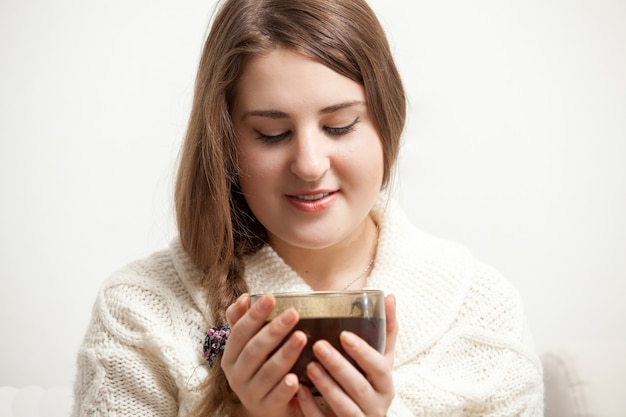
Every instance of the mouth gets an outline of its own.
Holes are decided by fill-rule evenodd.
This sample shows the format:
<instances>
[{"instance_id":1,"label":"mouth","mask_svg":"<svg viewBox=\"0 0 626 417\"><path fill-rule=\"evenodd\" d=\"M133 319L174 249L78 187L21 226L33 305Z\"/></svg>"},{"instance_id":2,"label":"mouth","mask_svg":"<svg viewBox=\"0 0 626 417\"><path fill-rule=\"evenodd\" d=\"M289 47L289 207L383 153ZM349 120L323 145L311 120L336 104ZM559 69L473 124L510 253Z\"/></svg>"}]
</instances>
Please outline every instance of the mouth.
<instances>
[{"instance_id":1,"label":"mouth","mask_svg":"<svg viewBox=\"0 0 626 417\"><path fill-rule=\"evenodd\" d=\"M320 212L332 206L337 199L339 194L339 190L328 191L326 190L316 190L314 191L298 191L287 195L288 200L292 206L301 211L311 213L316 212Z\"/></svg>"},{"instance_id":2,"label":"mouth","mask_svg":"<svg viewBox=\"0 0 626 417\"><path fill-rule=\"evenodd\" d=\"M301 194L291 195L290 197L294 198L301 201L314 201L322 199L326 197L331 194L333 193L329 192L318 192L320 193L310 194Z\"/></svg>"}]
</instances>

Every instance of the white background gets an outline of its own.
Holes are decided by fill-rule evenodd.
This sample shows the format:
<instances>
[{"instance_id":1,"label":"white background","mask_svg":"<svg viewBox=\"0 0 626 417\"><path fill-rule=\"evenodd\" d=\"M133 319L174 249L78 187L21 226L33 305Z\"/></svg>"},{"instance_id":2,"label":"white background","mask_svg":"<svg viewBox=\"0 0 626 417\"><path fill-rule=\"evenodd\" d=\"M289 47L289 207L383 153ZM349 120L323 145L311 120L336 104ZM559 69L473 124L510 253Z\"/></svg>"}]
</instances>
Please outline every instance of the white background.
<instances>
[{"instance_id":1,"label":"white background","mask_svg":"<svg viewBox=\"0 0 626 417\"><path fill-rule=\"evenodd\" d=\"M498 268L522 292L538 352L566 343L626 338L626 219L626 2L619 0L508 0L392 1L372 1L387 31L410 97L410 114L396 189L416 225L429 232L465 244L480 258ZM130 261L166 246L175 235L171 197L178 149L185 130L197 62L212 7L212 1L98 0L1 0L0 17L0 385L70 385L74 378L76 352L83 336L98 287L107 276Z\"/></svg>"}]
</instances>

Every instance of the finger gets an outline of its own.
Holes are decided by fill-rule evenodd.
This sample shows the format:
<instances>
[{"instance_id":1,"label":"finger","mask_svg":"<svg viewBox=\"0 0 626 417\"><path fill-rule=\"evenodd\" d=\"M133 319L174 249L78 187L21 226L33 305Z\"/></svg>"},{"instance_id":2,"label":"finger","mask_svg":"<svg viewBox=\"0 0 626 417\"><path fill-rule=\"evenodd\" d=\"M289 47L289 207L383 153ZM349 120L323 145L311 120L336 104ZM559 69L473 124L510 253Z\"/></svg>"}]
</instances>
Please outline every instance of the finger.
<instances>
[{"instance_id":1,"label":"finger","mask_svg":"<svg viewBox=\"0 0 626 417\"><path fill-rule=\"evenodd\" d=\"M273 297L269 296L263 296L244 313L231 328L231 334L230 334L223 353L221 363L231 385L237 385L250 378L257 369L264 358L260 358L241 374L234 370L238 360L243 350L249 345L252 338L258 333L260 328L265 325L265 320L269 315L274 307L275 301ZM238 308L234 307L235 310L232 314L236 317L236 312ZM235 375L239 378L234 379Z\"/></svg>"},{"instance_id":2,"label":"finger","mask_svg":"<svg viewBox=\"0 0 626 417\"><path fill-rule=\"evenodd\" d=\"M359 407L334 378L335 375L331 376L331 371L327 371L320 363L312 362L307 365L307 375L330 408L334 411L336 415L363 415ZM359 378L366 383L368 383L355 368L348 364L356 373L355 378ZM357 380L352 380L349 384L356 384ZM335 351L336 355L341 355L339 352Z\"/></svg>"},{"instance_id":3,"label":"finger","mask_svg":"<svg viewBox=\"0 0 626 417\"><path fill-rule=\"evenodd\" d=\"M347 389L349 394L354 398L357 396L362 397L377 393L392 393L394 389L391 374L391 366L388 362L388 360L361 338L351 332L343 331L340 335L340 341L342 346L348 355L355 360L358 365L365 373L369 385L374 392L370 392L354 384L354 386L349 385ZM364 391L365 396L361 392Z\"/></svg>"},{"instance_id":4,"label":"finger","mask_svg":"<svg viewBox=\"0 0 626 417\"><path fill-rule=\"evenodd\" d=\"M321 393L324 385L333 390L336 381L353 399L355 395L366 396L372 394L373 390L361 372L355 367L337 350L328 341L322 340L317 342L313 346L313 352L326 372L321 373L313 367L312 370L316 378L322 379L312 380ZM330 380L327 380L325 373L330 374Z\"/></svg>"},{"instance_id":5,"label":"finger","mask_svg":"<svg viewBox=\"0 0 626 417\"><path fill-rule=\"evenodd\" d=\"M311 392L310 389L303 385L299 389L297 394L297 398L301 409L303 413L306 417L324 417L324 413L320 409Z\"/></svg>"},{"instance_id":6,"label":"finger","mask_svg":"<svg viewBox=\"0 0 626 417\"><path fill-rule=\"evenodd\" d=\"M388 361L389 367L392 367L396 341L399 329L396 312L396 299L394 295L390 294L385 297L386 321L386 344L384 354Z\"/></svg>"},{"instance_id":7,"label":"finger","mask_svg":"<svg viewBox=\"0 0 626 417\"><path fill-rule=\"evenodd\" d=\"M306 337L301 331L289 340L294 343L289 343L276 351L279 346L293 329L299 320L298 313L293 309L287 309L272 320L247 341L240 351L232 369L232 373L238 375L239 382L235 381L236 384L243 383L259 393L263 392L263 397L272 390L275 385L281 380L295 362L299 353L306 343ZM238 324L247 319L247 315L242 318ZM235 334L234 329L228 340Z\"/></svg>"},{"instance_id":8,"label":"finger","mask_svg":"<svg viewBox=\"0 0 626 417\"><path fill-rule=\"evenodd\" d=\"M265 322L275 305L275 299L271 296L262 296L259 300L252 305L231 327L231 332L224 355L225 359L231 356L237 357L241 350L252 337L258 333L259 329L265 325ZM232 313L235 317L237 308L235 308L235 312Z\"/></svg>"},{"instance_id":9,"label":"finger","mask_svg":"<svg viewBox=\"0 0 626 417\"><path fill-rule=\"evenodd\" d=\"M362 372L349 362L342 354L326 341L319 341L313 347L313 351L316 356L325 369L332 377L346 392L352 399L362 405L366 403L376 394L375 389L362 373ZM379 367L382 357L378 352L364 341L352 333L344 331L340 335L340 341L345 350L348 355L353 358L365 373L372 372L372 363Z\"/></svg>"},{"instance_id":10,"label":"finger","mask_svg":"<svg viewBox=\"0 0 626 417\"><path fill-rule=\"evenodd\" d=\"M242 294L235 302L227 308L226 313L226 318L229 325L232 328L247 311L249 307L250 298L248 294Z\"/></svg>"},{"instance_id":11,"label":"finger","mask_svg":"<svg viewBox=\"0 0 626 417\"><path fill-rule=\"evenodd\" d=\"M298 377L294 374L289 372L297 360L300 354L306 345L307 341L307 336L301 331L295 331L281 347L264 363L251 382L250 389L259 391L270 388L264 400L267 404L286 403L294 396L298 388Z\"/></svg>"},{"instance_id":12,"label":"finger","mask_svg":"<svg viewBox=\"0 0 626 417\"><path fill-rule=\"evenodd\" d=\"M299 381L297 375L289 373L283 376L279 381L262 400L262 404L266 404L271 407L273 407L277 404L288 404L294 399L299 387Z\"/></svg>"}]
</instances>

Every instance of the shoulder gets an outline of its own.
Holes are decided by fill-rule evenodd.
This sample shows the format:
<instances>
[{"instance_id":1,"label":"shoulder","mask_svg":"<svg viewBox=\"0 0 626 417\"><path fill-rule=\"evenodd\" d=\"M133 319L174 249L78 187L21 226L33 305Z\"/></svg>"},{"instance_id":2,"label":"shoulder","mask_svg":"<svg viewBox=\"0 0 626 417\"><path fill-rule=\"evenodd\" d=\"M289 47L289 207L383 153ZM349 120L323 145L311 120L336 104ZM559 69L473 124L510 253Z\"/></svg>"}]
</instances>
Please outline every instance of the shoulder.
<instances>
[{"instance_id":1,"label":"shoulder","mask_svg":"<svg viewBox=\"0 0 626 417\"><path fill-rule=\"evenodd\" d=\"M148 410L146 414L154 414L153 407L174 409L184 402L188 402L193 394L188 388L199 385L206 376L201 348L206 329L206 320L197 299L202 292L200 286L193 273L194 269L174 243L170 248L133 262L114 273L104 282L96 298L90 323L78 353L78 371L75 390L80 401L79 407L116 407L120 405L137 410ZM106 392L115 392L114 397L106 396ZM111 397L115 399L115 404L110 404Z\"/></svg>"},{"instance_id":2,"label":"shoulder","mask_svg":"<svg viewBox=\"0 0 626 417\"><path fill-rule=\"evenodd\" d=\"M482 339L496 343L509 343L513 345L525 345L532 349L532 341L529 337L523 300L517 288L494 267L474 258L468 271L467 284L464 288L460 305L451 324L450 329L461 329L467 335L471 334L478 339Z\"/></svg>"},{"instance_id":3,"label":"shoulder","mask_svg":"<svg viewBox=\"0 0 626 417\"><path fill-rule=\"evenodd\" d=\"M409 391L419 389L414 384L416 373L422 382L420 389L431 386L434 393L441 394L441 405L449 400L452 408L462 397L479 406L487 403L496 407L532 407L541 400L541 369L526 322L522 299L518 291L498 270L478 259L465 246L426 234L414 227L397 204L388 204L381 221L381 235L379 250L382 257L379 267L379 285L396 295L400 331L396 347L396 368L403 368L400 386Z\"/></svg>"},{"instance_id":4,"label":"shoulder","mask_svg":"<svg viewBox=\"0 0 626 417\"><path fill-rule=\"evenodd\" d=\"M525 323L521 298L515 288L494 268L478 259L463 245L433 236L415 228L396 201L385 204L383 212L379 207L381 230L377 268L380 275L378 285L395 294L398 300L398 312L401 317L412 319L405 324L407 343L426 349L453 327L460 325L483 328L500 334L522 334Z\"/></svg>"},{"instance_id":5,"label":"shoulder","mask_svg":"<svg viewBox=\"0 0 626 417\"><path fill-rule=\"evenodd\" d=\"M195 268L177 243L173 243L170 248L152 254L145 258L132 262L114 273L105 281L99 291L94 307L92 321L108 333L113 334L126 343L133 345L139 345L159 335L177 333L176 327L183 323L198 322L203 320L199 307L203 296Z\"/></svg>"}]
</instances>

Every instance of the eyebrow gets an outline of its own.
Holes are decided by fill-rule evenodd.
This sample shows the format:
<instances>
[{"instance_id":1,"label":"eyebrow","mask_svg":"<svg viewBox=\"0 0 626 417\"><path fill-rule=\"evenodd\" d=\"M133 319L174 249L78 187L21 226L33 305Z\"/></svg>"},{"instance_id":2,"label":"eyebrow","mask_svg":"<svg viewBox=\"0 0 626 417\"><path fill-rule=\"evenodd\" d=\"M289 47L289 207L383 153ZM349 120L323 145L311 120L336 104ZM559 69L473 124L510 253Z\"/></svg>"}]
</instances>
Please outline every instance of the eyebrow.
<instances>
[{"instance_id":1,"label":"eyebrow","mask_svg":"<svg viewBox=\"0 0 626 417\"><path fill-rule=\"evenodd\" d=\"M289 114L283 111L277 110L254 110L244 113L242 116L242 120L248 117L254 116L259 117L264 117L274 119L281 119L288 118ZM319 111L320 114L331 114L346 108L357 106L364 106L367 104L363 101L359 100L353 100L332 105L324 108Z\"/></svg>"},{"instance_id":2,"label":"eyebrow","mask_svg":"<svg viewBox=\"0 0 626 417\"><path fill-rule=\"evenodd\" d=\"M320 109L320 114L330 114L343 109L352 107L357 106L364 106L367 104L363 101L357 100L352 100L354 101L349 101L333 105L326 107L321 110Z\"/></svg>"}]
</instances>

